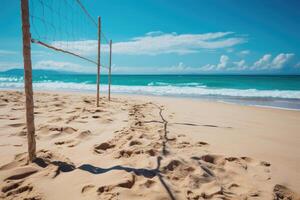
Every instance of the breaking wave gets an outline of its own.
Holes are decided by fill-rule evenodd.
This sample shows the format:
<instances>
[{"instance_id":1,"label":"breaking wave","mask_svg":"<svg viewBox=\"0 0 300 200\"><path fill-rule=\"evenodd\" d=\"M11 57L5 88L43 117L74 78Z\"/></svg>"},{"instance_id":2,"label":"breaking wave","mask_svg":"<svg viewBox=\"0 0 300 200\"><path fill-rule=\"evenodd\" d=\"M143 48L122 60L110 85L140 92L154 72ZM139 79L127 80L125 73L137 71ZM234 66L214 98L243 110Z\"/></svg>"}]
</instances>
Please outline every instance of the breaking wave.
<instances>
[{"instance_id":1,"label":"breaking wave","mask_svg":"<svg viewBox=\"0 0 300 200\"><path fill-rule=\"evenodd\" d=\"M149 84L145 86L136 86L116 85L112 85L112 92L118 93L137 94L149 95L170 96L198 97L205 96L227 96L231 97L252 98L275 98L296 99L300 99L300 91L286 90L268 90L246 89L213 88L209 88L202 85L196 85L192 83L183 84L175 85L161 84L156 82L155 84ZM33 88L39 90L78 91L87 92L96 90L96 85L87 83L61 82L59 81L55 82L47 81L39 82L33 83ZM0 80L0 88L17 89L22 89L24 83L20 82ZM107 85L101 85L101 91L107 91Z\"/></svg>"}]
</instances>

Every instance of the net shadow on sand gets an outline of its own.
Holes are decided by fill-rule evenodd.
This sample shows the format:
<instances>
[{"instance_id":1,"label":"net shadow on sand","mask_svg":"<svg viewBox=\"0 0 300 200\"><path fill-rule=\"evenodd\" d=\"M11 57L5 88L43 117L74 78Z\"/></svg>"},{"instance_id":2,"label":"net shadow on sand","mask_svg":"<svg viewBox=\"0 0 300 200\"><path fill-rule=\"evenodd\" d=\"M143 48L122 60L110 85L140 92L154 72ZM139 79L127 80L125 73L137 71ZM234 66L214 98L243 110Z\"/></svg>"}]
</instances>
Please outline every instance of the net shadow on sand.
<instances>
[{"instance_id":1,"label":"net shadow on sand","mask_svg":"<svg viewBox=\"0 0 300 200\"><path fill-rule=\"evenodd\" d=\"M138 176L142 176L146 178L150 178L150 179L156 176L158 177L161 183L167 192L171 200L176 200L176 199L170 188L164 180L160 170L159 170L161 163L162 157L158 156L160 157L157 157L157 167L154 169L139 168L127 167L119 165L108 168L104 168L96 167L92 165L88 164L84 164L77 168L78 169L91 173L96 175L101 174L114 170L122 170L127 172L131 172Z\"/></svg>"}]
</instances>

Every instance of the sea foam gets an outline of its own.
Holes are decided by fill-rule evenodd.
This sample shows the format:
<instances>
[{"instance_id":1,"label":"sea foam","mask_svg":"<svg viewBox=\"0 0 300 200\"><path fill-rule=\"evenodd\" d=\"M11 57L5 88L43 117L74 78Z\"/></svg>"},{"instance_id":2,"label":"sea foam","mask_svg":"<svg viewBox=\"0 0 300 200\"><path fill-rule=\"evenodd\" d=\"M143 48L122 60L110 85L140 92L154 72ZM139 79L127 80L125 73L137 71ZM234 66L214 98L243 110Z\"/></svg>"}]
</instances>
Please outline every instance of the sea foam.
<instances>
[{"instance_id":1,"label":"sea foam","mask_svg":"<svg viewBox=\"0 0 300 200\"><path fill-rule=\"evenodd\" d=\"M111 85L112 92L118 93L137 94L148 95L171 96L195 97L208 96L226 96L231 97L252 98L275 98L296 99L300 99L300 91L286 90L268 90L246 89L237 89L221 88L217 89L213 88L209 88L204 86L195 87L182 85L181 86L167 85L160 85L135 86L115 85ZM46 81L44 82L39 82L33 83L34 89L41 90L50 90L54 91L58 90L63 91L83 91L89 92L96 91L96 85L94 84L83 83L65 82L59 82L61 81L53 82ZM6 82L0 82L0 88L8 88L23 89L23 82L12 82L8 81ZM99 88L103 91L107 91L108 88L106 84L102 84Z\"/></svg>"}]
</instances>

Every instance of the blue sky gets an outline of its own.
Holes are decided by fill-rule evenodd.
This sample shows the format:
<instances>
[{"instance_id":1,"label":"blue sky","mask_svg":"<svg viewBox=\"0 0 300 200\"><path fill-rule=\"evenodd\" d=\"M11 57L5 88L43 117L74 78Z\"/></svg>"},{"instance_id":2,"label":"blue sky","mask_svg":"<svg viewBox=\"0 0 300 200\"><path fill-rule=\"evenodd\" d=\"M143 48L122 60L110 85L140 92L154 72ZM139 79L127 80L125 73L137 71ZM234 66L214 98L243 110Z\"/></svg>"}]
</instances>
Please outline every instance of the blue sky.
<instances>
[{"instance_id":1,"label":"blue sky","mask_svg":"<svg viewBox=\"0 0 300 200\"><path fill-rule=\"evenodd\" d=\"M106 1L100 0L94 1L82 0L82 2L96 21L98 15L102 16L102 29L107 38L113 40L113 73L128 74L150 74L164 73L173 74L281 74L300 74L300 0L208 0L204 1L194 0L112 0ZM44 17L55 26L56 33L48 29L44 29L44 24L35 20L35 31L32 25L32 37L38 37L36 32L47 37L45 41L93 59L96 59L97 47L97 30L83 14L73 15L81 11L75 0L67 0L73 8L61 11L63 18L74 20L75 24L71 25L54 15L44 13ZM0 20L0 71L22 67L22 47L20 19L20 0L3 0L0 17L5 20ZM91 73L96 72L96 67L92 64L74 57L58 53L33 44L32 51L33 69L50 69ZM31 0L31 13L41 16L41 6L38 0ZM102 44L102 62L104 66L108 66L108 44ZM56 9L64 8L60 0L42 0ZM68 30L72 30L73 35L69 34L63 34Z\"/></svg>"}]
</instances>

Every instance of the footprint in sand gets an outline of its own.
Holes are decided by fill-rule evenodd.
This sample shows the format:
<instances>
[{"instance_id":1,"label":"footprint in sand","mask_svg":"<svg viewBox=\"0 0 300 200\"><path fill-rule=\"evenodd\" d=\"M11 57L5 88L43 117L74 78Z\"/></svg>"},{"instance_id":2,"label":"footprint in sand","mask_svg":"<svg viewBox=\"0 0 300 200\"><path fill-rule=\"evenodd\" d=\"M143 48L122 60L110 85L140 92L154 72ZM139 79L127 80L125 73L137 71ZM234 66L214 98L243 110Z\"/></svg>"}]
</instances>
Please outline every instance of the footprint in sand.
<instances>
[{"instance_id":1,"label":"footprint in sand","mask_svg":"<svg viewBox=\"0 0 300 200\"><path fill-rule=\"evenodd\" d=\"M17 168L16 169L8 173L7 177L3 179L5 180L3 181L12 180L16 180L23 179L39 171L39 169L35 167L27 166L23 167Z\"/></svg>"},{"instance_id":2,"label":"footprint in sand","mask_svg":"<svg viewBox=\"0 0 300 200\"><path fill-rule=\"evenodd\" d=\"M96 115L94 116L92 116L92 118L97 119L102 117Z\"/></svg>"},{"instance_id":3,"label":"footprint in sand","mask_svg":"<svg viewBox=\"0 0 300 200\"><path fill-rule=\"evenodd\" d=\"M77 120L74 122L79 123L85 124L89 122L88 121L82 120Z\"/></svg>"},{"instance_id":4,"label":"footprint in sand","mask_svg":"<svg viewBox=\"0 0 300 200\"><path fill-rule=\"evenodd\" d=\"M93 114L97 113L104 112L104 110L97 109L95 110L86 110L87 112Z\"/></svg>"},{"instance_id":5,"label":"footprint in sand","mask_svg":"<svg viewBox=\"0 0 300 200\"><path fill-rule=\"evenodd\" d=\"M50 125L44 125L46 126L42 126L37 130L40 131L42 133L49 133L49 131L57 132L61 133L65 132L63 133L71 134L78 131L77 130L77 129L70 127L62 127Z\"/></svg>"},{"instance_id":6,"label":"footprint in sand","mask_svg":"<svg viewBox=\"0 0 300 200\"><path fill-rule=\"evenodd\" d=\"M23 123L17 123L13 124L9 124L8 126L16 128L19 127L25 126L27 124Z\"/></svg>"},{"instance_id":7,"label":"footprint in sand","mask_svg":"<svg viewBox=\"0 0 300 200\"><path fill-rule=\"evenodd\" d=\"M103 186L99 187L97 190L98 195L106 199L113 199L119 195L119 192L114 192L114 189L119 188L131 189L135 184L136 180L136 176L134 174L130 174L130 176L129 176L124 179L119 180L119 182L115 184L111 185Z\"/></svg>"},{"instance_id":8,"label":"footprint in sand","mask_svg":"<svg viewBox=\"0 0 300 200\"><path fill-rule=\"evenodd\" d=\"M58 122L63 120L63 118L59 117L52 119L48 121L49 123Z\"/></svg>"},{"instance_id":9,"label":"footprint in sand","mask_svg":"<svg viewBox=\"0 0 300 200\"><path fill-rule=\"evenodd\" d=\"M109 119L105 119L101 120L101 123L107 124L112 122L114 120L107 118Z\"/></svg>"},{"instance_id":10,"label":"footprint in sand","mask_svg":"<svg viewBox=\"0 0 300 200\"><path fill-rule=\"evenodd\" d=\"M260 165L267 167L270 167L272 165L268 162L266 161L262 161L261 160Z\"/></svg>"},{"instance_id":11,"label":"footprint in sand","mask_svg":"<svg viewBox=\"0 0 300 200\"><path fill-rule=\"evenodd\" d=\"M76 110L70 110L72 111L68 111L65 113L69 114L77 112Z\"/></svg>"},{"instance_id":12,"label":"footprint in sand","mask_svg":"<svg viewBox=\"0 0 300 200\"><path fill-rule=\"evenodd\" d=\"M17 147L22 147L24 145L22 144L15 144L12 146Z\"/></svg>"},{"instance_id":13,"label":"footprint in sand","mask_svg":"<svg viewBox=\"0 0 300 200\"><path fill-rule=\"evenodd\" d=\"M203 146L208 146L209 144L205 142L201 141L200 141L196 143L196 146L202 147Z\"/></svg>"},{"instance_id":14,"label":"footprint in sand","mask_svg":"<svg viewBox=\"0 0 300 200\"><path fill-rule=\"evenodd\" d=\"M81 192L82 194L86 193L90 191L94 188L95 188L95 185L86 185L82 188Z\"/></svg>"},{"instance_id":15,"label":"footprint in sand","mask_svg":"<svg viewBox=\"0 0 300 200\"><path fill-rule=\"evenodd\" d=\"M184 141L177 143L177 148L182 149L183 148L190 147L191 146L190 142Z\"/></svg>"},{"instance_id":16,"label":"footprint in sand","mask_svg":"<svg viewBox=\"0 0 300 200\"><path fill-rule=\"evenodd\" d=\"M140 187L150 188L154 186L156 183L156 181L152 180L148 179L150 180L145 181L144 183L140 184Z\"/></svg>"},{"instance_id":17,"label":"footprint in sand","mask_svg":"<svg viewBox=\"0 0 300 200\"><path fill-rule=\"evenodd\" d=\"M137 140L134 140L129 142L129 146L141 145L143 143Z\"/></svg>"},{"instance_id":18,"label":"footprint in sand","mask_svg":"<svg viewBox=\"0 0 300 200\"><path fill-rule=\"evenodd\" d=\"M88 104L91 104L93 102L87 99L83 99L83 103L84 102Z\"/></svg>"},{"instance_id":19,"label":"footprint in sand","mask_svg":"<svg viewBox=\"0 0 300 200\"><path fill-rule=\"evenodd\" d=\"M38 166L43 168L47 168L47 169L42 171L43 175L45 176L49 176L52 178L56 178L62 172L70 172L76 169L75 165L67 158L59 154L57 154L48 150L41 150L37 152L37 158L35 161L35 162Z\"/></svg>"},{"instance_id":20,"label":"footprint in sand","mask_svg":"<svg viewBox=\"0 0 300 200\"><path fill-rule=\"evenodd\" d=\"M71 116L67 118L66 123L67 124L68 124L74 121L78 118L79 118L79 115L73 115L75 116Z\"/></svg>"},{"instance_id":21,"label":"footprint in sand","mask_svg":"<svg viewBox=\"0 0 300 200\"><path fill-rule=\"evenodd\" d=\"M149 149L151 150L148 150L145 152L149 155L153 157L156 156L157 152L153 149Z\"/></svg>"},{"instance_id":22,"label":"footprint in sand","mask_svg":"<svg viewBox=\"0 0 300 200\"><path fill-rule=\"evenodd\" d=\"M57 103L53 104L53 106L58 107L62 107L64 103L62 101L61 103Z\"/></svg>"},{"instance_id":23,"label":"footprint in sand","mask_svg":"<svg viewBox=\"0 0 300 200\"><path fill-rule=\"evenodd\" d=\"M169 180L178 181L185 179L187 176L191 176L192 174L195 170L195 168L187 164L183 161L182 161L174 159L172 160L170 160L168 164L163 167L161 173L163 173L165 177L169 179Z\"/></svg>"},{"instance_id":24,"label":"footprint in sand","mask_svg":"<svg viewBox=\"0 0 300 200\"><path fill-rule=\"evenodd\" d=\"M15 117L11 117L8 119L14 121L15 120L19 120L20 118Z\"/></svg>"},{"instance_id":25,"label":"footprint in sand","mask_svg":"<svg viewBox=\"0 0 300 200\"><path fill-rule=\"evenodd\" d=\"M295 193L289 189L285 186L277 184L277 185L274 186L273 193L274 199L279 200L299 200L300 198L300 196Z\"/></svg>"},{"instance_id":26,"label":"footprint in sand","mask_svg":"<svg viewBox=\"0 0 300 200\"><path fill-rule=\"evenodd\" d=\"M80 139L83 139L89 137L91 135L91 131L87 130L85 131L83 131L79 133L76 137Z\"/></svg>"},{"instance_id":27,"label":"footprint in sand","mask_svg":"<svg viewBox=\"0 0 300 200\"><path fill-rule=\"evenodd\" d=\"M21 181L17 182L10 182L5 185L1 188L1 191L4 193L10 192L10 191L15 189L19 187L22 183L24 181Z\"/></svg>"},{"instance_id":28,"label":"footprint in sand","mask_svg":"<svg viewBox=\"0 0 300 200\"><path fill-rule=\"evenodd\" d=\"M23 130L17 133L13 133L9 135L11 136L18 136L23 137L27 135L27 131L25 130Z\"/></svg>"},{"instance_id":29,"label":"footprint in sand","mask_svg":"<svg viewBox=\"0 0 300 200\"><path fill-rule=\"evenodd\" d=\"M36 199L34 200L43 199L35 192L33 192L34 189L32 185L28 184L26 185L22 185L22 182L11 182L13 183L8 183L7 185L3 187L1 191L4 193L5 197L5 199Z\"/></svg>"},{"instance_id":30,"label":"footprint in sand","mask_svg":"<svg viewBox=\"0 0 300 200\"><path fill-rule=\"evenodd\" d=\"M103 112L104 112L104 110L96 109L94 112L96 113Z\"/></svg>"},{"instance_id":31,"label":"footprint in sand","mask_svg":"<svg viewBox=\"0 0 300 200\"><path fill-rule=\"evenodd\" d=\"M62 108L58 108L58 109L49 110L48 112L57 112L63 110Z\"/></svg>"},{"instance_id":32,"label":"footprint in sand","mask_svg":"<svg viewBox=\"0 0 300 200\"><path fill-rule=\"evenodd\" d=\"M20 110L26 110L23 108L12 108L11 110L17 111Z\"/></svg>"},{"instance_id":33,"label":"footprint in sand","mask_svg":"<svg viewBox=\"0 0 300 200\"><path fill-rule=\"evenodd\" d=\"M0 115L0 119L8 119L10 116L11 115Z\"/></svg>"},{"instance_id":34,"label":"footprint in sand","mask_svg":"<svg viewBox=\"0 0 300 200\"><path fill-rule=\"evenodd\" d=\"M187 190L186 195L186 199L189 200L196 200L200 199L200 195L199 194L195 194L193 191L189 190Z\"/></svg>"},{"instance_id":35,"label":"footprint in sand","mask_svg":"<svg viewBox=\"0 0 300 200\"><path fill-rule=\"evenodd\" d=\"M103 142L105 143L102 143L98 145L95 146L94 149L95 152L101 154L105 151L109 149L113 148L116 146L113 144L111 144L107 142Z\"/></svg>"},{"instance_id":36,"label":"footprint in sand","mask_svg":"<svg viewBox=\"0 0 300 200\"><path fill-rule=\"evenodd\" d=\"M74 147L80 142L73 140L65 140L63 141L58 141L54 143L54 144L58 146L62 146L66 145L68 147Z\"/></svg>"},{"instance_id":37,"label":"footprint in sand","mask_svg":"<svg viewBox=\"0 0 300 200\"><path fill-rule=\"evenodd\" d=\"M123 158L127 158L131 157L131 156L134 152L130 150L122 150L120 151L119 151L117 156L115 157L117 158L121 158L122 157Z\"/></svg>"},{"instance_id":38,"label":"footprint in sand","mask_svg":"<svg viewBox=\"0 0 300 200\"><path fill-rule=\"evenodd\" d=\"M0 167L0 171L3 170L7 170L12 169L16 167L25 166L27 163L27 156L26 158L27 153L23 153L15 155L14 160L12 162L5 164L1 166Z\"/></svg>"}]
</instances>

